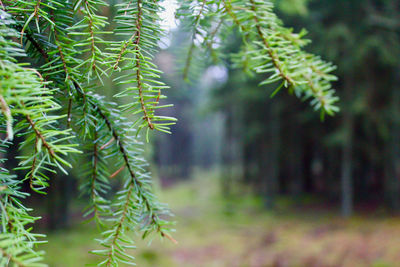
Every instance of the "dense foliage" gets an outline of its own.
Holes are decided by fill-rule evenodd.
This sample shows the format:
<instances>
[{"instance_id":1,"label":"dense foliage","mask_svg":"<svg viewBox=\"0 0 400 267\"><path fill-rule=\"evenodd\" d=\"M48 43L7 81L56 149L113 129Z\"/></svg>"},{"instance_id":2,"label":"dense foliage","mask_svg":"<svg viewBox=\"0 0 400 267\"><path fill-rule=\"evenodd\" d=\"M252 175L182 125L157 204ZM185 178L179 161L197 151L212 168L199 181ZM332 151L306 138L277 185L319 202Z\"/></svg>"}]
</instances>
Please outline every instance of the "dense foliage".
<instances>
[{"instance_id":1,"label":"dense foliage","mask_svg":"<svg viewBox=\"0 0 400 267\"><path fill-rule=\"evenodd\" d=\"M162 10L161 1L134 0L128 1L81 0L73 1L49 0L1 1L0 20L0 86L1 122L3 137L2 150L11 145L15 136L24 139L20 144L21 155L17 170L25 172L25 177L16 177L13 170L1 169L0 184L1 229L0 234L0 264L14 266L41 266L42 254L35 251L35 244L42 241L41 236L32 232L31 224L38 219L31 216L20 200L30 195L21 189L22 183L28 183L32 191L44 195L54 173L66 172L74 165L81 169L77 162L86 162L84 170L80 172L81 191L90 197L90 203L84 215L96 222L103 231L99 241L103 248L92 252L101 258L99 265L116 267L120 263L132 264L133 258L127 251L135 245L130 233L135 231L143 234L143 238L154 232L175 242L170 235L172 225L167 220L170 214L167 208L158 202L152 192L151 179L139 137L139 132L144 132L148 141L151 129L169 133L169 126L175 123L175 118L157 115L157 109L168 107L159 103L167 86L159 80L161 73L152 61L163 33L159 15ZM184 77L188 79L200 54L212 54L216 60L226 57L221 51L229 34L238 30L244 41L239 51L231 56L236 65L250 72L261 73L265 76L261 84L279 82L277 90L285 87L302 99L310 99L312 106L323 114L333 115L339 109L334 105L338 101L330 84L336 77L329 73L335 68L314 55L304 52L303 47L309 41L302 39L304 32L298 34L284 27L272 10L273 6L269 1L253 0L182 1L176 17L193 33L184 70ZM109 101L99 93L111 86L122 88L114 96L119 105ZM110 180L117 176L122 184L115 195L111 189ZM116 16L107 16L109 9L115 10Z\"/></svg>"}]
</instances>

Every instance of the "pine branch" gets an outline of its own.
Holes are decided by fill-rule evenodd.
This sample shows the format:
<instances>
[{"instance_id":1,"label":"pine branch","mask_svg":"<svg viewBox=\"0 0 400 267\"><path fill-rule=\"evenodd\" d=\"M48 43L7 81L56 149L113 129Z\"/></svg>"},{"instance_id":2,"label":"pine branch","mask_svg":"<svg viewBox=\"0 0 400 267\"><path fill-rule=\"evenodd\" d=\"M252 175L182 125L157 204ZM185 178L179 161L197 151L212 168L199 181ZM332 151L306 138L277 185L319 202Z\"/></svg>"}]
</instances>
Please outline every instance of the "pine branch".
<instances>
[{"instance_id":1,"label":"pine branch","mask_svg":"<svg viewBox=\"0 0 400 267\"><path fill-rule=\"evenodd\" d=\"M188 79L188 74L191 63L191 62L193 55L193 51L195 47L194 41L198 32L198 26L203 12L205 7L206 1L207 0L202 0L199 11L195 19L194 23L193 32L189 49L184 69L183 77L185 81L186 80Z\"/></svg>"},{"instance_id":2,"label":"pine branch","mask_svg":"<svg viewBox=\"0 0 400 267\"><path fill-rule=\"evenodd\" d=\"M19 267L27 267L27 265L25 265L16 258L11 254L4 250L5 249L0 248L0 254L1 254L3 258L7 259L7 266L10 263L12 263Z\"/></svg>"},{"instance_id":3,"label":"pine branch","mask_svg":"<svg viewBox=\"0 0 400 267\"><path fill-rule=\"evenodd\" d=\"M87 81L90 82L92 78L93 73L95 73L97 77L101 82L101 75L107 75L105 70L108 66L107 62L103 59L107 57L99 47L102 43L106 43L102 37L99 37L104 34L110 34L111 32L102 31L107 24L108 26L107 18L96 13L99 9L108 5L104 0L92 0L90 1L86 0L84 1L77 1L74 7L74 11L80 9L84 16L85 17L67 30L70 31L69 35L78 37L82 36L87 38L80 38L75 44L76 47L80 47L87 48L81 52L89 52L89 56L80 64L86 65L85 74L87 77ZM81 30L86 28L86 32Z\"/></svg>"},{"instance_id":4,"label":"pine branch","mask_svg":"<svg viewBox=\"0 0 400 267\"><path fill-rule=\"evenodd\" d=\"M176 243L170 235L169 223L164 218L170 216L169 210L154 198L150 176L140 143L137 138L140 131L146 129L146 139L150 130L157 130L169 133L169 128L177 119L155 114L157 109L171 106L158 104L164 97L162 90L168 88L161 80L161 72L153 62L160 38L165 34L160 26L160 1L144 0L118 0L113 7L117 12L110 32L104 30L108 25L108 18L101 15L110 2L105 0L79 0L75 2L59 0L2 0L0 4L0 55L1 84L0 105L0 133L7 133L7 139L11 140L14 132L25 137L20 148L24 152L19 159L19 169L28 171L24 179L10 175L7 170L0 168L0 265L41 266L42 254L34 251L33 247L42 236L30 233L28 226L38 219L27 214L29 210L21 204L20 199L28 196L19 189L21 181L28 179L32 189L41 193L48 185L46 172L65 171L64 167L72 165L67 161L71 154L78 153L74 139L86 152L83 160L92 159L85 164L80 190L91 199L84 216L89 216L104 228L102 244L104 249L93 252L105 258L99 265L116 266L120 263L132 264L134 258L126 251L133 247L134 242L128 233L132 231L143 232L143 238L154 232ZM271 2L259 0L225 0L219 1L195 0L180 2L179 16L190 28L191 38L183 75L186 79L203 60L199 56L209 51L214 58L223 57L214 46L214 42L221 43L236 26L243 37L243 44L239 52L231 61L240 62L256 72L269 74L261 84L280 82L282 86L289 87L302 99L311 98L311 106L329 114L339 111L335 105L337 99L331 86L335 76L331 74L335 66L301 49L309 41L303 39L304 31L296 34L290 29L285 28L273 12ZM101 86L102 78L111 76L110 71L115 71L113 84L122 89L114 96L131 99L118 106L93 93ZM110 179L122 180L122 187L111 200L106 199L110 189ZM136 121L130 121L123 116L126 112L137 117ZM38 70L27 67L26 62L33 61ZM59 122L67 118L66 129ZM121 37L114 36L111 42L107 36L113 33ZM14 42L20 38L22 46ZM116 162L111 169L110 162Z\"/></svg>"},{"instance_id":5,"label":"pine branch","mask_svg":"<svg viewBox=\"0 0 400 267\"><path fill-rule=\"evenodd\" d=\"M29 115L26 115L26 120L27 120L34 131L37 137L37 138L41 140L43 145L48 151L50 155L54 158L56 158L56 155L53 149L49 143L46 140L43 135L36 126L35 124Z\"/></svg>"},{"instance_id":6,"label":"pine branch","mask_svg":"<svg viewBox=\"0 0 400 267\"><path fill-rule=\"evenodd\" d=\"M143 183L139 180L138 180L136 174L135 176L134 168L130 163L129 157L126 149L120 136L116 130L113 126L111 122L105 114L98 105L97 106L94 102L90 102L91 105L96 109L97 109L98 113L100 116L105 122L109 130L112 134L115 141L123 158L123 160L128 169L129 174L131 178L133 184L137 185L139 189L138 193L139 193L139 197L141 197L148 211L152 210L153 205L142 192L140 189L141 188L143 187Z\"/></svg>"},{"instance_id":7,"label":"pine branch","mask_svg":"<svg viewBox=\"0 0 400 267\"><path fill-rule=\"evenodd\" d=\"M144 101L142 82L141 77L142 77L141 70L141 65L140 44L141 36L142 14L142 4L141 0L137 0L137 13L135 39L136 39L134 43L135 47L134 49L134 53L136 56L136 78L139 97L142 110L144 115L143 118L147 123L149 128L153 130L154 129L154 125L152 123L147 111Z\"/></svg>"},{"instance_id":8,"label":"pine branch","mask_svg":"<svg viewBox=\"0 0 400 267\"><path fill-rule=\"evenodd\" d=\"M280 64L279 60L272 49L262 31L262 30L259 19L256 14L257 14L257 12L254 0L249 0L251 4L251 8L254 12L254 14L253 18L255 22L255 26L257 30L259 36L265 46L273 64L278 71L279 75L281 76L283 80L287 82L288 86L292 86L294 84L293 80L284 73Z\"/></svg>"},{"instance_id":9,"label":"pine branch","mask_svg":"<svg viewBox=\"0 0 400 267\"><path fill-rule=\"evenodd\" d=\"M128 84L128 87L114 96L119 97L133 97L135 101L121 106L122 111L133 111L135 115L139 113L139 108L142 115L134 122L133 126L138 128L139 132L142 128L147 128L146 136L148 140L148 131L154 129L169 133L169 126L174 124L175 119L168 117L155 115L155 110L159 108L171 106L170 105L158 106L159 100L164 97L161 93L162 89L169 88L159 80L161 73L151 61L153 56L153 52L162 33L160 27L158 27L159 19L157 12L161 9L157 3L139 0L134 1L132 0L119 4L118 15L114 18L117 25L116 31L120 35L127 36L126 40L121 42L112 44L113 47L109 48L113 55L113 69L126 73L119 76L116 80L117 84L123 85Z\"/></svg>"},{"instance_id":10,"label":"pine branch","mask_svg":"<svg viewBox=\"0 0 400 267\"><path fill-rule=\"evenodd\" d=\"M300 39L305 33L295 34L289 29L284 28L281 23L271 11L273 6L272 3L258 0L243 1L239 0L234 3L228 0L223 0L226 13L235 24L240 28L240 32L245 35L244 39L246 40L245 47L247 51L239 52L242 54L251 54L252 58L245 60L250 60L250 64L255 71L261 73L270 73L269 77L263 81L260 85L281 81L281 85L274 91L273 96L283 86L293 89L297 96L305 99L312 98L311 104L316 109L320 109L322 117L325 113L332 115L339 110L334 104L339 100L335 95L330 83L337 78L333 75L328 73L335 69L331 64L325 62L311 54L304 52L301 48L309 41ZM240 12L240 17L235 13ZM253 20L254 24L248 22ZM320 69L315 69L316 65ZM256 45L254 48L252 42Z\"/></svg>"},{"instance_id":11,"label":"pine branch","mask_svg":"<svg viewBox=\"0 0 400 267\"><path fill-rule=\"evenodd\" d=\"M119 132L114 123L116 119L110 119L110 115L102 106L94 96L89 95L85 95L85 99L92 107L94 112L98 114L107 127L112 136L112 143L117 149L122 160L122 167L115 173L120 173L125 167L128 171L128 176L124 185L123 189L119 191L116 204L118 217L111 220L114 222L112 231L106 231L107 235L106 239L101 242L107 248L104 250L92 252L107 258L101 263L107 266L114 266L115 262L123 257L127 261L133 260L121 250L128 245L120 244L126 242L126 236L121 242L121 236L125 234L125 228L133 229L137 223L131 213L136 209L141 213L146 212L151 220L144 225L145 236L150 231L149 226L156 230L160 235L169 239L174 240L168 233L168 229L164 229L165 221L160 219L157 213L160 208L158 203L155 203L149 196L149 184L143 182L138 176L134 169L139 167L136 160L133 163L132 153L127 147L128 143L123 140L121 136L128 137L126 132ZM140 211L140 205L143 205L143 211ZM110 140L104 145L107 146ZM128 227L129 223L134 224ZM82 92L80 89L76 91ZM132 141L128 142L132 145ZM119 256L115 256L116 252Z\"/></svg>"}]
</instances>

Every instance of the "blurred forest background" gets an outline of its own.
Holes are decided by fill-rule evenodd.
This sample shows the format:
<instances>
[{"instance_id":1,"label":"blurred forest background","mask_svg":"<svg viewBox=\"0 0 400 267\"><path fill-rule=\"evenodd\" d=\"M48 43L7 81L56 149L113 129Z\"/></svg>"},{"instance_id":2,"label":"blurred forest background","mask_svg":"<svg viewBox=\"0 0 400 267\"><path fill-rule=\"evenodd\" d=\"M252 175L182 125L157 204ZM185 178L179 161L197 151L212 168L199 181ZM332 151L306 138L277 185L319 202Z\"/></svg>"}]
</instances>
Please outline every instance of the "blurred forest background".
<instances>
[{"instance_id":1,"label":"blurred forest background","mask_svg":"<svg viewBox=\"0 0 400 267\"><path fill-rule=\"evenodd\" d=\"M283 90L270 99L275 87L271 85L270 94L258 88L258 84L263 77L250 75L242 70L225 68L230 64L194 61L190 83L185 82L179 69L185 57L182 49L189 44L189 34L178 26L171 31L155 61L164 72L164 81L172 87L167 92L168 102L175 105L165 112L180 119L172 135L154 134L148 153L163 202L169 203L176 216L178 246L154 240L151 247L138 243L138 249L132 252L138 259L138 266L400 266L400 167L400 1L394 0L275 0L276 10L285 23L297 32L305 27L312 42L307 49L336 64L339 79L335 86L340 97L341 112L336 117L327 117L322 123L318 113ZM41 227L48 228L51 247L44 244L50 266L81 266L80 262L90 261L91 257L87 252L94 243L92 239L98 232L93 225L82 225L78 219L85 202L73 189L79 181L79 170L73 170L72 176L53 179L48 201L36 194L36 213L42 215ZM222 53L227 55L237 50L241 41L233 35ZM9 151L9 164L14 164L18 151ZM105 93L111 96L117 88Z\"/></svg>"}]
</instances>

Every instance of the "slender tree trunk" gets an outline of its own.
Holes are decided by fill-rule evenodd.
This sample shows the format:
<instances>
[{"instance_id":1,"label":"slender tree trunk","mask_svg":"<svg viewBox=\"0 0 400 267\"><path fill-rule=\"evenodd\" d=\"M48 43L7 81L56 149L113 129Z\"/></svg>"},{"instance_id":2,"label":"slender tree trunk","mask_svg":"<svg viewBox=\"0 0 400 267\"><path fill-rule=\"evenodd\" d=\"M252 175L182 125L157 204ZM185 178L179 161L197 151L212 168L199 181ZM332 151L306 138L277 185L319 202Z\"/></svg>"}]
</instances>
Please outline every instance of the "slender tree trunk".
<instances>
[{"instance_id":1,"label":"slender tree trunk","mask_svg":"<svg viewBox=\"0 0 400 267\"><path fill-rule=\"evenodd\" d=\"M253 182L251 170L252 165L251 167L252 162L251 158L252 154L252 144L251 144L248 142L242 142L243 156L243 162L242 160L243 166L243 173L242 182L246 185L250 184Z\"/></svg>"},{"instance_id":2,"label":"slender tree trunk","mask_svg":"<svg viewBox=\"0 0 400 267\"><path fill-rule=\"evenodd\" d=\"M352 131L353 133L353 119L351 114L344 114L344 127L346 136L345 141L343 145L342 156L341 181L342 202L341 207L342 216L346 217L350 216L353 212L353 191L352 172L353 164L352 160L353 160L352 156L353 136Z\"/></svg>"},{"instance_id":3,"label":"slender tree trunk","mask_svg":"<svg viewBox=\"0 0 400 267\"><path fill-rule=\"evenodd\" d=\"M391 121L390 134L389 138L386 142L386 155L388 155L388 160L385 161L385 173L386 179L385 184L385 189L388 201L391 208L395 211L400 211L400 119L398 118L400 103L400 91L396 88L392 88L391 107L391 118L389 118ZM400 75L395 73L395 84L399 84L400 80ZM397 70L400 71L400 68Z\"/></svg>"},{"instance_id":4,"label":"slender tree trunk","mask_svg":"<svg viewBox=\"0 0 400 267\"><path fill-rule=\"evenodd\" d=\"M268 130L269 134L262 138L260 145L262 149L262 153L260 156L260 174L265 185L265 193L264 195L266 208L269 209L274 208L275 204L275 199L277 194L279 190L279 179L278 181L279 173L279 140L280 142L279 129L280 126L279 121L279 114L277 111L276 107L272 105L266 117L269 119L265 122L268 123Z\"/></svg>"},{"instance_id":5,"label":"slender tree trunk","mask_svg":"<svg viewBox=\"0 0 400 267\"><path fill-rule=\"evenodd\" d=\"M59 215L60 213L59 220L59 227L62 228L66 228L70 226L71 217L71 213L70 206L72 200L73 186L73 177L69 175L61 175L63 176L59 176L55 179L60 179L59 184L60 182L60 193L59 191L60 196Z\"/></svg>"},{"instance_id":6,"label":"slender tree trunk","mask_svg":"<svg viewBox=\"0 0 400 267\"><path fill-rule=\"evenodd\" d=\"M312 167L313 152L314 148L314 144L311 140L307 140L303 145L303 157L302 161L303 165L303 192L310 193L314 193L314 187Z\"/></svg>"},{"instance_id":7,"label":"slender tree trunk","mask_svg":"<svg viewBox=\"0 0 400 267\"><path fill-rule=\"evenodd\" d=\"M289 172L290 177L288 177L290 181L289 188L289 193L295 197L299 197L302 192L304 185L304 181L303 177L304 173L303 164L303 137L301 133L298 132L302 130L301 129L293 127L289 135L291 140L290 144L291 144L289 159L290 166L288 166ZM298 125L295 126L299 127Z\"/></svg>"},{"instance_id":8,"label":"slender tree trunk","mask_svg":"<svg viewBox=\"0 0 400 267\"><path fill-rule=\"evenodd\" d=\"M353 89L350 77L344 77L345 84L344 88L345 92L345 99L343 100L347 102L348 109L343 111L343 126L345 133L345 138L343 143L342 154L341 179L341 212L342 216L347 217L351 216L353 212L353 179L352 175L353 169L353 136L354 120L352 112L350 103L351 99L351 91Z\"/></svg>"},{"instance_id":9,"label":"slender tree trunk","mask_svg":"<svg viewBox=\"0 0 400 267\"><path fill-rule=\"evenodd\" d=\"M233 147L232 149L233 143L233 123L232 119L233 115L231 109L228 109L226 114L225 129L225 133L224 131L225 138L224 142L222 146L222 167L223 165L222 172L222 192L224 196L229 196L231 192L232 170L232 157L233 157L232 153Z\"/></svg>"},{"instance_id":10,"label":"slender tree trunk","mask_svg":"<svg viewBox=\"0 0 400 267\"><path fill-rule=\"evenodd\" d=\"M55 175L53 173L48 177L50 178L49 183L49 189L48 191L46 200L47 204L47 214L48 218L47 223L47 229L51 231L53 231L57 229L57 221L58 223L57 214L58 216L57 207L57 200L56 196L57 192L56 193L57 188L55 179L56 179Z\"/></svg>"}]
</instances>

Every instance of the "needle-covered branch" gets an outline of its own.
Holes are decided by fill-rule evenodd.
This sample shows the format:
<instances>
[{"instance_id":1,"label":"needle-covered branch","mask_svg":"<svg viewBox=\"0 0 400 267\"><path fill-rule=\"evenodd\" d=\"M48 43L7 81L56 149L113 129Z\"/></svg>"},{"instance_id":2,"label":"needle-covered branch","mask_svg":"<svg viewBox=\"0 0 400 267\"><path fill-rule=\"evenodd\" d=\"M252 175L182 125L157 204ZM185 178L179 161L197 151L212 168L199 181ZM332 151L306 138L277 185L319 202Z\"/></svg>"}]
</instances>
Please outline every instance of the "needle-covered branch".
<instances>
[{"instance_id":1,"label":"needle-covered branch","mask_svg":"<svg viewBox=\"0 0 400 267\"><path fill-rule=\"evenodd\" d=\"M102 256L102 266L117 266L121 263L134 264L129 250L134 246L132 232L141 232L144 238L152 232L176 242L170 235L169 209L154 197L151 179L139 134L144 129L148 141L150 129L169 133L176 119L160 115L157 110L171 105L161 103L166 98L162 92L169 87L162 82L162 73L154 63L154 57L158 51L158 45L165 33L160 25L161 1L145 0L78 0L74 1L52 0L1 0L0 5L0 134L5 140L0 146L4 150L15 135L21 138L18 170L25 171L24 177L15 177L7 170L0 168L0 266L41 266L42 253L33 251L41 236L30 232L29 227L37 218L30 216L20 200L29 195L21 191L20 184L27 179L33 191L45 193L49 185L48 178L61 169L65 174L74 161L85 162L76 174L80 181L80 192L89 199L84 216L95 220L102 230L101 249L92 253ZM302 47L309 42L303 38L304 32L296 34L284 27L272 10L272 2L260 0L181 0L177 13L182 25L189 33L188 51L184 60L184 77L202 76L202 67L209 63L207 57L219 62L231 61L238 65L246 66L246 70L266 74L266 78L262 83L277 83L287 88L303 99L309 98L314 108L333 115L338 109L335 105L337 99L331 86L336 77L331 74L335 67L316 56L305 52ZM221 53L225 41L237 30L243 37L240 51L230 59ZM98 93L115 87L114 96L120 104L115 104ZM110 15L115 10L116 16ZM119 189L112 191L119 184Z\"/></svg>"}]
</instances>

